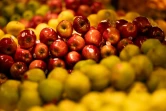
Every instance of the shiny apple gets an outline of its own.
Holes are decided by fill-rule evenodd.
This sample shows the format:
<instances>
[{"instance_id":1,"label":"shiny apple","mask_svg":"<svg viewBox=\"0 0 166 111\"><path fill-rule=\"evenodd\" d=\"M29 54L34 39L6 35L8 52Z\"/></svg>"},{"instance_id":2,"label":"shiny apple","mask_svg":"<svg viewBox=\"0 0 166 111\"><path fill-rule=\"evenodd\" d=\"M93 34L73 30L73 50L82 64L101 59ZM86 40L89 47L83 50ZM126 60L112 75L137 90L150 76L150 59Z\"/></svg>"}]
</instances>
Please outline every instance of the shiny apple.
<instances>
[{"instance_id":1,"label":"shiny apple","mask_svg":"<svg viewBox=\"0 0 166 111\"><path fill-rule=\"evenodd\" d=\"M41 60L35 60L31 61L31 63L29 65L29 69L38 68L43 69L41 70L46 71L47 67L47 65L45 61Z\"/></svg>"},{"instance_id":2,"label":"shiny apple","mask_svg":"<svg viewBox=\"0 0 166 111\"><path fill-rule=\"evenodd\" d=\"M59 67L66 68L66 64L64 60L59 58L51 58L49 59L47 65L48 63L48 71L50 71L57 67Z\"/></svg>"}]
</instances>

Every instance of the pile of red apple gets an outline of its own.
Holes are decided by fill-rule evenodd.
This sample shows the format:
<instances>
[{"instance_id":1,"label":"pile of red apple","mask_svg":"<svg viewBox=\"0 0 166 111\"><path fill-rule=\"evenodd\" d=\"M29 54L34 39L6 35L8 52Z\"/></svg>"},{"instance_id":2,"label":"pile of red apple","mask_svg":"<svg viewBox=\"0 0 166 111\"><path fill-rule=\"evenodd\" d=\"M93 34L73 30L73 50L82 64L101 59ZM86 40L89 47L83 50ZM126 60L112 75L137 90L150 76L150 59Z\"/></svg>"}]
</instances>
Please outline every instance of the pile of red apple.
<instances>
[{"instance_id":1,"label":"pile of red apple","mask_svg":"<svg viewBox=\"0 0 166 111\"><path fill-rule=\"evenodd\" d=\"M135 44L140 47L143 42L149 38L154 38L158 39L161 43L165 43L165 35L163 31L158 27L152 26L146 17L141 16L137 17L131 22L121 19L117 20L113 23L108 20L103 20L99 22L97 27L92 27L87 17L81 16L75 16L75 17L72 23L70 21L64 20L60 22L55 30L49 27L43 28L41 31L39 37L41 38L37 41L34 31L30 29L26 29L20 32L17 37L18 41L18 46L12 38L4 38L0 40L0 73L3 73L9 77L16 79L21 79L21 78L25 71L36 67L44 70L46 74L56 67L63 67L70 71L72 71L73 66L79 61L85 59L92 59L98 62L102 59L110 55L118 55L121 50L128 44Z\"/></svg>"}]
</instances>

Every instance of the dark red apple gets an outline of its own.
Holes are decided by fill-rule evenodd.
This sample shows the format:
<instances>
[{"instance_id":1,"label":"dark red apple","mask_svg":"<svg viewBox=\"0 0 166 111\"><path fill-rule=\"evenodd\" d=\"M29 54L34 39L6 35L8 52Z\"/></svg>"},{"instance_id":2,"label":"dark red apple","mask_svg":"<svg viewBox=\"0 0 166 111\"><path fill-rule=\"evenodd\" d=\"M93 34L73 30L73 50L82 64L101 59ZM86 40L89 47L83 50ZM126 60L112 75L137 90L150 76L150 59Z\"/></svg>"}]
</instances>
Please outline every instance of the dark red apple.
<instances>
[{"instance_id":1,"label":"dark red apple","mask_svg":"<svg viewBox=\"0 0 166 111\"><path fill-rule=\"evenodd\" d=\"M73 68L73 67L76 63L82 59L82 58L81 54L76 51L70 51L70 53L69 51L65 57L65 61L68 67L69 68Z\"/></svg>"},{"instance_id":2,"label":"dark red apple","mask_svg":"<svg viewBox=\"0 0 166 111\"><path fill-rule=\"evenodd\" d=\"M131 39L127 38L124 38L120 40L117 45L117 51L120 52L121 52L121 50L129 44L133 44L133 41Z\"/></svg>"},{"instance_id":3,"label":"dark red apple","mask_svg":"<svg viewBox=\"0 0 166 111\"><path fill-rule=\"evenodd\" d=\"M53 19L57 19L58 15L58 14L54 12L49 11L45 14L44 19L47 24L49 20Z\"/></svg>"},{"instance_id":4,"label":"dark red apple","mask_svg":"<svg viewBox=\"0 0 166 111\"><path fill-rule=\"evenodd\" d=\"M99 62L101 58L101 54L99 48L97 46L93 45L87 45L82 49L82 53L83 59L92 59L96 61L97 62Z\"/></svg>"},{"instance_id":5,"label":"dark red apple","mask_svg":"<svg viewBox=\"0 0 166 111\"><path fill-rule=\"evenodd\" d=\"M0 41L0 53L10 55L14 54L17 48L17 45L15 41L11 38L2 38Z\"/></svg>"},{"instance_id":6,"label":"dark red apple","mask_svg":"<svg viewBox=\"0 0 166 111\"><path fill-rule=\"evenodd\" d=\"M133 21L133 23L135 23L137 27L138 31L138 33L145 34L148 32L149 28L153 27L152 26L150 22L147 17L143 16L140 16L136 17Z\"/></svg>"},{"instance_id":7,"label":"dark red apple","mask_svg":"<svg viewBox=\"0 0 166 111\"><path fill-rule=\"evenodd\" d=\"M97 13L99 10L104 9L104 4L102 2L98 1L94 1L91 5L92 14L93 13Z\"/></svg>"},{"instance_id":8,"label":"dark red apple","mask_svg":"<svg viewBox=\"0 0 166 111\"><path fill-rule=\"evenodd\" d=\"M82 0L64 0L64 1L66 5L65 5L67 9L77 10L80 5L80 1Z\"/></svg>"},{"instance_id":9,"label":"dark red apple","mask_svg":"<svg viewBox=\"0 0 166 111\"><path fill-rule=\"evenodd\" d=\"M66 39L70 37L71 37L71 36L73 32L73 26L71 22L67 20L63 20L59 22L56 28L57 33L61 38L65 38Z\"/></svg>"},{"instance_id":10,"label":"dark red apple","mask_svg":"<svg viewBox=\"0 0 166 111\"><path fill-rule=\"evenodd\" d=\"M100 32L96 29L90 29L84 36L85 42L86 44L93 45L100 46L102 40L102 36Z\"/></svg>"},{"instance_id":11,"label":"dark red apple","mask_svg":"<svg viewBox=\"0 0 166 111\"><path fill-rule=\"evenodd\" d=\"M87 17L91 14L91 9L89 5L88 5L83 4L79 6L77 11L76 12L77 17L78 16L82 16Z\"/></svg>"},{"instance_id":12,"label":"dark red apple","mask_svg":"<svg viewBox=\"0 0 166 111\"><path fill-rule=\"evenodd\" d=\"M141 36L137 36L133 41L134 44L140 47L141 47L142 43L148 39L148 37L147 36L143 36L139 35Z\"/></svg>"},{"instance_id":13,"label":"dark red apple","mask_svg":"<svg viewBox=\"0 0 166 111\"><path fill-rule=\"evenodd\" d=\"M33 60L32 55L29 50L18 48L17 49L14 56L14 60L16 61L25 62L27 64L29 64L32 60L32 58Z\"/></svg>"},{"instance_id":14,"label":"dark red apple","mask_svg":"<svg viewBox=\"0 0 166 111\"><path fill-rule=\"evenodd\" d=\"M66 68L66 64L63 59L57 58L51 58L49 59L47 65L48 63L48 70L50 71L54 69L55 67L59 67Z\"/></svg>"},{"instance_id":15,"label":"dark red apple","mask_svg":"<svg viewBox=\"0 0 166 111\"><path fill-rule=\"evenodd\" d=\"M111 55L117 55L117 51L116 47L110 44L107 44L101 47L101 57L103 58L107 57Z\"/></svg>"},{"instance_id":16,"label":"dark red apple","mask_svg":"<svg viewBox=\"0 0 166 111\"><path fill-rule=\"evenodd\" d=\"M116 29L120 30L121 26L127 23L128 23L128 21L124 19L120 19L115 21L115 25Z\"/></svg>"},{"instance_id":17,"label":"dark red apple","mask_svg":"<svg viewBox=\"0 0 166 111\"><path fill-rule=\"evenodd\" d=\"M114 27L110 27L106 29L103 33L103 39L106 41L111 43L111 45L116 45L120 40L121 39L119 30L118 30Z\"/></svg>"},{"instance_id":18,"label":"dark red apple","mask_svg":"<svg viewBox=\"0 0 166 111\"><path fill-rule=\"evenodd\" d=\"M94 1L92 0L80 0L80 4L83 4L91 6Z\"/></svg>"},{"instance_id":19,"label":"dark red apple","mask_svg":"<svg viewBox=\"0 0 166 111\"><path fill-rule=\"evenodd\" d=\"M61 58L65 56L68 52L68 46L66 42L60 39L59 39L55 41L50 45L50 46L49 48L50 52L53 57L61 57Z\"/></svg>"},{"instance_id":20,"label":"dark red apple","mask_svg":"<svg viewBox=\"0 0 166 111\"><path fill-rule=\"evenodd\" d=\"M47 4L49 7L52 13L53 12L54 12L58 14L62 11L62 2L63 4L62 0L47 0Z\"/></svg>"},{"instance_id":21,"label":"dark red apple","mask_svg":"<svg viewBox=\"0 0 166 111\"><path fill-rule=\"evenodd\" d=\"M29 69L38 68L42 69L44 72L45 72L47 68L47 63L46 65L45 61L41 60L33 60L29 65Z\"/></svg>"},{"instance_id":22,"label":"dark red apple","mask_svg":"<svg viewBox=\"0 0 166 111\"><path fill-rule=\"evenodd\" d=\"M27 63L21 62L16 62L11 66L10 71L10 73L12 77L12 78L21 80L21 79L23 75L28 69L27 65L25 64Z\"/></svg>"},{"instance_id":23,"label":"dark red apple","mask_svg":"<svg viewBox=\"0 0 166 111\"><path fill-rule=\"evenodd\" d=\"M43 28L40 32L39 36L40 38L40 42L46 44L48 46L53 43L57 38L58 40L58 35L54 29L49 27L45 27L47 28Z\"/></svg>"},{"instance_id":24,"label":"dark red apple","mask_svg":"<svg viewBox=\"0 0 166 111\"><path fill-rule=\"evenodd\" d=\"M99 22L97 26L97 30L100 31L100 32L102 35L104 31L109 27L111 27L111 21L107 19L105 20L103 20Z\"/></svg>"},{"instance_id":25,"label":"dark red apple","mask_svg":"<svg viewBox=\"0 0 166 111\"><path fill-rule=\"evenodd\" d=\"M160 28L156 26L153 27L152 26L149 30L148 35L149 38L155 38L159 40L161 42L164 40L165 36L165 35L164 31Z\"/></svg>"},{"instance_id":26,"label":"dark red apple","mask_svg":"<svg viewBox=\"0 0 166 111\"><path fill-rule=\"evenodd\" d=\"M138 30L137 32L137 26L133 23L132 22L128 22L128 23L123 24L120 29L120 33L122 37L123 38L127 38L132 39L136 37L137 35Z\"/></svg>"},{"instance_id":27,"label":"dark red apple","mask_svg":"<svg viewBox=\"0 0 166 111\"><path fill-rule=\"evenodd\" d=\"M81 34L85 34L90 28L90 23L88 19L86 18L88 17L80 16L75 16L74 20L73 21L73 27L75 31Z\"/></svg>"},{"instance_id":28,"label":"dark red apple","mask_svg":"<svg viewBox=\"0 0 166 111\"><path fill-rule=\"evenodd\" d=\"M26 49L32 48L35 44L36 42L36 36L33 30L28 29L24 29L26 30L21 31L18 36L17 38L18 40L18 44L19 44L21 48Z\"/></svg>"},{"instance_id":29,"label":"dark red apple","mask_svg":"<svg viewBox=\"0 0 166 111\"><path fill-rule=\"evenodd\" d=\"M44 21L44 17L41 15L34 15L30 21L29 23L29 27L32 28L36 28L37 25L41 23L42 23L46 22Z\"/></svg>"},{"instance_id":30,"label":"dark red apple","mask_svg":"<svg viewBox=\"0 0 166 111\"><path fill-rule=\"evenodd\" d=\"M5 73L9 71L11 66L14 64L14 61L12 57L8 55L4 54L0 54L0 71L1 73Z\"/></svg>"},{"instance_id":31,"label":"dark red apple","mask_svg":"<svg viewBox=\"0 0 166 111\"><path fill-rule=\"evenodd\" d=\"M0 85L1 85L7 81L8 79L8 78L4 73L0 73Z\"/></svg>"},{"instance_id":32,"label":"dark red apple","mask_svg":"<svg viewBox=\"0 0 166 111\"><path fill-rule=\"evenodd\" d=\"M67 44L70 50L73 51L81 51L85 45L85 41L83 37L80 35L76 33L75 33L67 40Z\"/></svg>"},{"instance_id":33,"label":"dark red apple","mask_svg":"<svg viewBox=\"0 0 166 111\"><path fill-rule=\"evenodd\" d=\"M43 43L37 43L34 48L33 53L33 58L38 59L39 59L43 60L47 58L49 54L49 50L47 45Z\"/></svg>"}]
</instances>

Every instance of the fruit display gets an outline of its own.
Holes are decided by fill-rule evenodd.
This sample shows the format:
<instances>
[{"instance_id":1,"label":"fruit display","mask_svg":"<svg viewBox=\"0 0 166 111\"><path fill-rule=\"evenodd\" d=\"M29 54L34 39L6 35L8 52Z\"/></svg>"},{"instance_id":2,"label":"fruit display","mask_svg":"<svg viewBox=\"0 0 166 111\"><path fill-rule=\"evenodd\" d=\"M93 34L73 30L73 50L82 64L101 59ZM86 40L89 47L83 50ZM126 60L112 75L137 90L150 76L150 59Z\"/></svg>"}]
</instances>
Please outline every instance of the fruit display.
<instances>
[{"instance_id":1,"label":"fruit display","mask_svg":"<svg viewBox=\"0 0 166 111\"><path fill-rule=\"evenodd\" d=\"M2 0L0 3L0 64L0 111L66 111L70 110L79 111L165 111L166 93L166 33L160 19L157 20L133 11L126 12L118 10L112 5L110 0L94 0L90 1L86 0L14 0L15 2L8 0ZM166 22L164 19L162 23Z\"/></svg>"}]
</instances>

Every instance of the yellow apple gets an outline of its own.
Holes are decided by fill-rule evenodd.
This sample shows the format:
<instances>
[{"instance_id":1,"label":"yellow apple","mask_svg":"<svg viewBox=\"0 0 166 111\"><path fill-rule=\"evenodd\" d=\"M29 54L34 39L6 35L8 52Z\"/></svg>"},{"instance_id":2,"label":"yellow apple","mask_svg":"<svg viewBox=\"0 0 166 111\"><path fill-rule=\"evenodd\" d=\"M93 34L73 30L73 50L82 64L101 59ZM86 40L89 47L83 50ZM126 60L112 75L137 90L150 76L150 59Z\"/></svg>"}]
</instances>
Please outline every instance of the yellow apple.
<instances>
[{"instance_id":1,"label":"yellow apple","mask_svg":"<svg viewBox=\"0 0 166 111\"><path fill-rule=\"evenodd\" d=\"M87 17L90 23L90 25L96 27L98 23L98 19L95 18L97 18L97 14L91 14Z\"/></svg>"},{"instance_id":2,"label":"yellow apple","mask_svg":"<svg viewBox=\"0 0 166 111\"><path fill-rule=\"evenodd\" d=\"M48 21L48 26L54 29L55 31L56 29L56 28L59 22L58 19L53 18Z\"/></svg>"},{"instance_id":3,"label":"yellow apple","mask_svg":"<svg viewBox=\"0 0 166 111\"><path fill-rule=\"evenodd\" d=\"M57 18L59 22L63 20L68 20L72 22L75 16L75 12L73 10L67 9L65 10L63 10L63 11L59 13L58 18Z\"/></svg>"},{"instance_id":4,"label":"yellow apple","mask_svg":"<svg viewBox=\"0 0 166 111\"><path fill-rule=\"evenodd\" d=\"M49 27L47 23L41 23L37 25L35 29L35 31L37 39L38 41L40 39L39 36L40 33L43 28L48 27Z\"/></svg>"}]
</instances>

